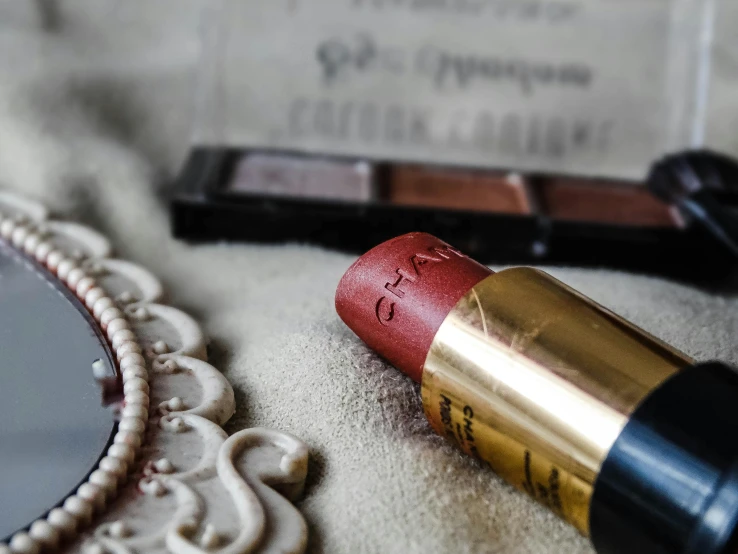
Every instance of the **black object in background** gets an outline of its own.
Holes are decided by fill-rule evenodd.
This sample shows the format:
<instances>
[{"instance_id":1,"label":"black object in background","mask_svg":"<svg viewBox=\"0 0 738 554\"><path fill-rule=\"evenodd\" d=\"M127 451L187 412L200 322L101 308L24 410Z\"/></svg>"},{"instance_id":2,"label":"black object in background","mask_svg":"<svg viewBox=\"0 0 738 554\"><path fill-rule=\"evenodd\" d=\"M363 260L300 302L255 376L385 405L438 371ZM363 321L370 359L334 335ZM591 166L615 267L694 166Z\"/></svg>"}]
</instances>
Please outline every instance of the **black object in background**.
<instances>
[{"instance_id":1,"label":"black object in background","mask_svg":"<svg viewBox=\"0 0 738 554\"><path fill-rule=\"evenodd\" d=\"M664 202L678 207L687 220L702 227L732 256L738 258L738 214L730 207L738 185L738 163L728 157L708 151L696 151L667 156L654 164L647 180L649 189Z\"/></svg>"}]
</instances>

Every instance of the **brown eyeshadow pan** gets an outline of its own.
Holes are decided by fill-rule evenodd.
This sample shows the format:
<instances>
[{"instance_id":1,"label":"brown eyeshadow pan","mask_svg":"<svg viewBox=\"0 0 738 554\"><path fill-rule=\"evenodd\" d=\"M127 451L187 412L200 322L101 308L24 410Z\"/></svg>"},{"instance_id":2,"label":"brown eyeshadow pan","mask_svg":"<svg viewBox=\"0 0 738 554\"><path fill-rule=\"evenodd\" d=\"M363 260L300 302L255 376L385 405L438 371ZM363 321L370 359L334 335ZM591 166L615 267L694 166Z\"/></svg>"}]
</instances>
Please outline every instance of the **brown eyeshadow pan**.
<instances>
[{"instance_id":1,"label":"brown eyeshadow pan","mask_svg":"<svg viewBox=\"0 0 738 554\"><path fill-rule=\"evenodd\" d=\"M460 170L435 169L416 166L396 166L390 169L390 178L384 190L384 199L391 204L515 214L532 214L532 203L526 180L516 174L492 173Z\"/></svg>"},{"instance_id":2,"label":"brown eyeshadow pan","mask_svg":"<svg viewBox=\"0 0 738 554\"><path fill-rule=\"evenodd\" d=\"M677 209L663 203L652 195L645 187L631 184L624 184L593 180L580 180L560 178L551 178L542 182L539 188L543 209L551 219L637 226L675 227L683 225L682 220Z\"/></svg>"}]
</instances>

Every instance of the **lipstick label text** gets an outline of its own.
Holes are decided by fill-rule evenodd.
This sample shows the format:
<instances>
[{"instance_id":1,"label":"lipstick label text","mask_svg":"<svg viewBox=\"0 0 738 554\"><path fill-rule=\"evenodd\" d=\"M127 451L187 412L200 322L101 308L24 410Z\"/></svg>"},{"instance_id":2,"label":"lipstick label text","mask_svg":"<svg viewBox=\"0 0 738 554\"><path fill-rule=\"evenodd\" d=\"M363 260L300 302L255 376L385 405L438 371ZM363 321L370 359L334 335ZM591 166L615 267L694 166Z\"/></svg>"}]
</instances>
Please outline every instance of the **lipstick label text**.
<instances>
[{"instance_id":1,"label":"lipstick label text","mask_svg":"<svg viewBox=\"0 0 738 554\"><path fill-rule=\"evenodd\" d=\"M445 437L463 451L488 465L493 471L573 525L586 535L588 531L588 514L591 489L579 479L551 461L545 456L507 435L499 426L500 422L487 411L480 400L461 393L453 380L449 381L439 372L431 376L426 368L421 389L425 414L436 432Z\"/></svg>"}]
</instances>

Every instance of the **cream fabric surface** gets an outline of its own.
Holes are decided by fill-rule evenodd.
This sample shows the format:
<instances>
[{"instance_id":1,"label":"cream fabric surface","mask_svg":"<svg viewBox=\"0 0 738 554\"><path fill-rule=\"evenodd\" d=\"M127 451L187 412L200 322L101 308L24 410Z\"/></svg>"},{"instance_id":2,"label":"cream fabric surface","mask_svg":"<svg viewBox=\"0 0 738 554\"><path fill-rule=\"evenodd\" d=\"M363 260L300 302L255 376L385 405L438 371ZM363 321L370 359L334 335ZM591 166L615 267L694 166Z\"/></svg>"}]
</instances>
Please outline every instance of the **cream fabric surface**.
<instances>
[{"instance_id":1,"label":"cream fabric surface","mask_svg":"<svg viewBox=\"0 0 738 554\"><path fill-rule=\"evenodd\" d=\"M302 438L311 448L309 482L301 508L310 525L311 552L340 553L589 553L592 548L576 532L433 434L424 419L415 385L370 352L339 320L333 308L333 291L354 257L301 245L264 246L227 244L192 246L171 239L164 195L187 151L191 126L199 1L147 2L144 16L139 2L70 1L64 2L60 25L49 33L38 33L32 3L0 3L0 184L45 201L57 214L90 224L110 236L119 254L146 265L166 282L172 302L200 319L212 339L211 360L235 386L238 409L228 428L230 432L250 426L276 427ZM553 269L552 274L699 359L718 358L738 363L736 300L657 279L606 271Z\"/></svg>"}]
</instances>

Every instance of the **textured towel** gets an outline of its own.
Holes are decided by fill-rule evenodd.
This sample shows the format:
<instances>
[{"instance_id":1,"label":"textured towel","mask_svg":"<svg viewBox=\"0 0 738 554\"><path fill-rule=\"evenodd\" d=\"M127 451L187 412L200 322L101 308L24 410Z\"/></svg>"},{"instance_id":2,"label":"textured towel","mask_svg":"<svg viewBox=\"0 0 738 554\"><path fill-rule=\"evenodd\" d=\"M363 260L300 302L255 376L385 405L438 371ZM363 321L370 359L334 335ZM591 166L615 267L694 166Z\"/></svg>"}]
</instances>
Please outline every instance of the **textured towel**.
<instances>
[{"instance_id":1,"label":"textured towel","mask_svg":"<svg viewBox=\"0 0 738 554\"><path fill-rule=\"evenodd\" d=\"M223 371L235 388L238 410L228 427L231 432L249 426L267 426L294 433L311 447L309 481L301 508L310 525L311 552L342 553L468 552L577 554L593 550L574 530L433 434L423 416L416 386L369 351L337 318L332 299L339 278L353 260L351 256L298 245L275 246L233 245L190 246L171 239L164 197L172 178L186 154L191 127L197 50L198 0L172 2L136 2L62 1L62 19L57 23L51 13L46 34L36 30L34 3L0 3L0 183L44 201L61 216L78 219L109 235L119 254L147 266L166 283L172 302L200 319L211 338L211 362ZM662 280L614 272L552 269L557 277L700 360L716 358L738 363L736 301Z\"/></svg>"}]
</instances>

